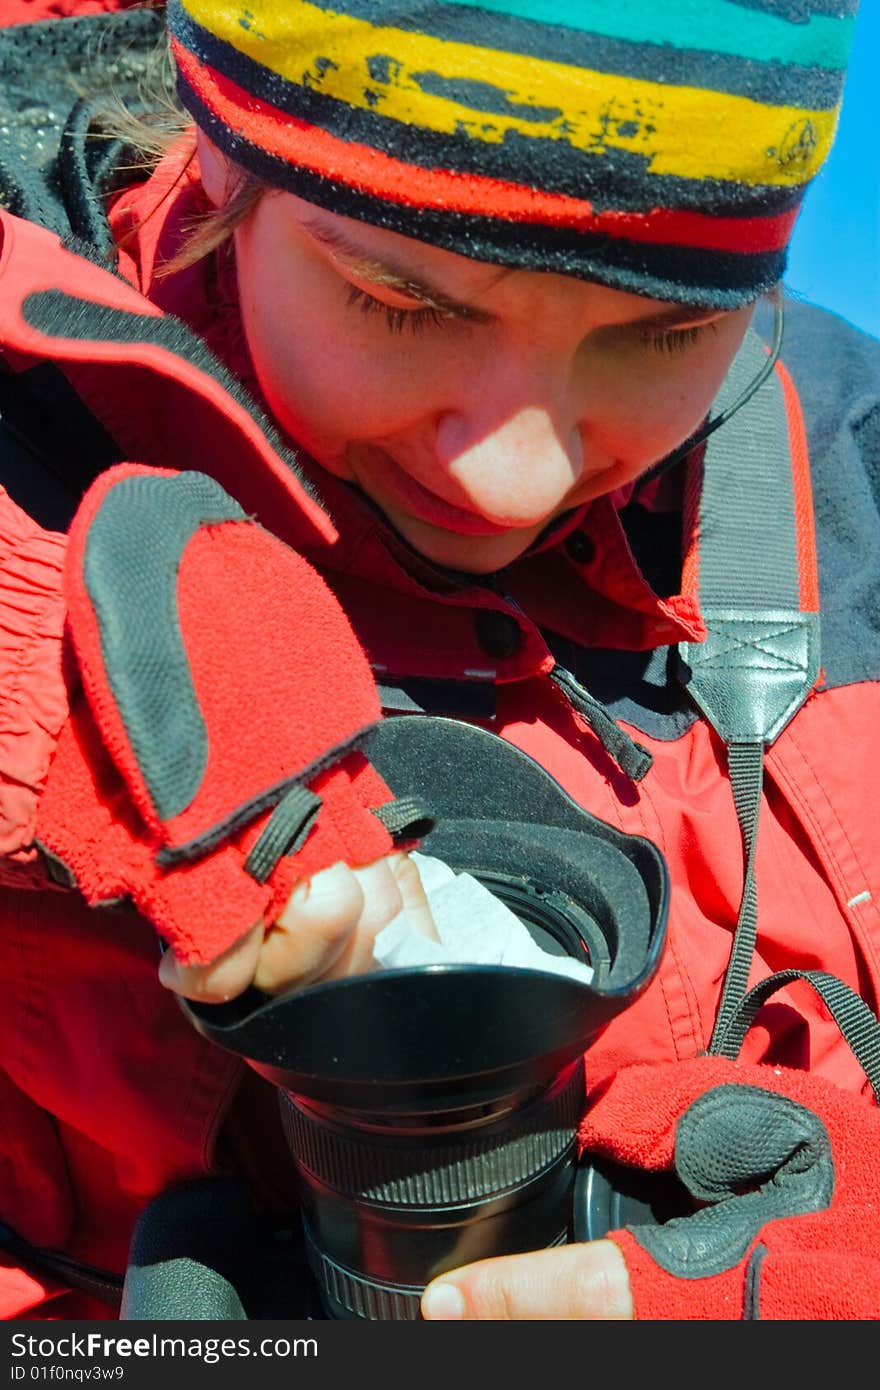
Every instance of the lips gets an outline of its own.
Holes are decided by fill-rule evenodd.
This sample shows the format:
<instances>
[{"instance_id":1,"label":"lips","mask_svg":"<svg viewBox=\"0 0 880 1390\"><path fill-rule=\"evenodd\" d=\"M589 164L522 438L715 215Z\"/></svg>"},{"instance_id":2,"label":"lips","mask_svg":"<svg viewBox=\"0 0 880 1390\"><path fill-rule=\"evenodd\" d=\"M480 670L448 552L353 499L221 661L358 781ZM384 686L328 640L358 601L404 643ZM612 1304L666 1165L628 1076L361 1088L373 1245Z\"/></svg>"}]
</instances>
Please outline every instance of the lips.
<instances>
[{"instance_id":1,"label":"lips","mask_svg":"<svg viewBox=\"0 0 880 1390\"><path fill-rule=\"evenodd\" d=\"M449 503L426 488L381 451L358 454L356 471L359 482L379 505L386 501L403 510L411 517L442 529L464 535L491 536L504 534L515 528L493 522L476 513Z\"/></svg>"}]
</instances>

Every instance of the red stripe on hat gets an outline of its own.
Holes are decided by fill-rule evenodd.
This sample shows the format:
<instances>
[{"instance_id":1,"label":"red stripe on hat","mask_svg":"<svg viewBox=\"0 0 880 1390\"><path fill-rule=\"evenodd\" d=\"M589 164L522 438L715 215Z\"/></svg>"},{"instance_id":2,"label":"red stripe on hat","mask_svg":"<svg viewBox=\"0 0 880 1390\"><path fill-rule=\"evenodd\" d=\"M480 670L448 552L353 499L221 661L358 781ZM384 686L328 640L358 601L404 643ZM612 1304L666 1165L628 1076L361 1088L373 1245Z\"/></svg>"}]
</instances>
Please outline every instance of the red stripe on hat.
<instances>
[{"instance_id":1,"label":"red stripe on hat","mask_svg":"<svg viewBox=\"0 0 880 1390\"><path fill-rule=\"evenodd\" d=\"M799 208L771 216L739 219L708 216L702 213L656 208L644 213L607 211L595 212L590 202L474 174L426 169L399 161L367 145L346 141L262 101L209 65L201 63L172 38L173 56L185 81L221 123L266 153L377 197L417 208L424 207L543 225L572 228L636 242L667 244L722 251L755 254L779 250L787 244Z\"/></svg>"}]
</instances>

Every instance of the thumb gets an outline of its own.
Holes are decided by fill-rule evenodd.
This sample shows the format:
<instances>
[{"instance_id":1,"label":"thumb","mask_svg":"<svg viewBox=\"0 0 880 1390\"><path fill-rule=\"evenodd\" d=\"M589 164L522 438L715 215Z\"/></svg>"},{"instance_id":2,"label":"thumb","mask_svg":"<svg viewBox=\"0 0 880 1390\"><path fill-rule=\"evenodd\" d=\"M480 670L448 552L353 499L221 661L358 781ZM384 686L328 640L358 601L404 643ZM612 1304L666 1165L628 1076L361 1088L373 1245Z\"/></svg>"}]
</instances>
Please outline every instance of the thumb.
<instances>
[{"instance_id":1,"label":"thumb","mask_svg":"<svg viewBox=\"0 0 880 1390\"><path fill-rule=\"evenodd\" d=\"M589 1243L575 1244L529 1253L484 1260L443 1275L428 1285L421 1299L422 1316L428 1320L610 1320L633 1319L634 1313L628 1270L620 1249L608 1239Z\"/></svg>"}]
</instances>

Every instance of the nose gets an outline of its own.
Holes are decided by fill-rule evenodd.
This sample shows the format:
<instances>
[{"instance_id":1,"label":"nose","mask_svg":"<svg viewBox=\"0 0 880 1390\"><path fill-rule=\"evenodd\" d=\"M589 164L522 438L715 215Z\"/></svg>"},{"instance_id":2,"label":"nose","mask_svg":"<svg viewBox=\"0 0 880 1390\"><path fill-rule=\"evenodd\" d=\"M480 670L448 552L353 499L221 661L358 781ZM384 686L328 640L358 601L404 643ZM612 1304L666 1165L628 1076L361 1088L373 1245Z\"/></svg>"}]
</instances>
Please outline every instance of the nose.
<instances>
[{"instance_id":1,"label":"nose","mask_svg":"<svg viewBox=\"0 0 880 1390\"><path fill-rule=\"evenodd\" d=\"M499 383L497 374L473 384L465 400L436 417L435 460L456 491L447 498L500 524L512 527L527 527L542 523L555 513L580 478L583 468L583 445L578 408L560 380L541 382L534 374L515 377L510 373Z\"/></svg>"}]
</instances>

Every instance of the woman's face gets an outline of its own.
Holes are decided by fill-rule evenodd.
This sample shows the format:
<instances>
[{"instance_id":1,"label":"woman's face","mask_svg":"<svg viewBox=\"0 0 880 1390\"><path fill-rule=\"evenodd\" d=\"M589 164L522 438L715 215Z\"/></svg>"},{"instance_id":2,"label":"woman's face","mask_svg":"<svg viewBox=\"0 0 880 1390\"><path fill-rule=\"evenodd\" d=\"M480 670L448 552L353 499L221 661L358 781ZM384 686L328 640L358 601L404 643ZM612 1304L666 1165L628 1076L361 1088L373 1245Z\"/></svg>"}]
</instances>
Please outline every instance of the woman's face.
<instances>
[{"instance_id":1,"label":"woman's face","mask_svg":"<svg viewBox=\"0 0 880 1390\"><path fill-rule=\"evenodd\" d=\"M506 270L325 211L288 193L271 192L236 233L238 274L244 327L260 386L277 420L324 469L364 491L414 548L441 566L482 574L500 569L526 550L553 517L631 481L689 436L704 417L748 326L752 308L732 312L698 311L554 274Z\"/></svg>"}]
</instances>

